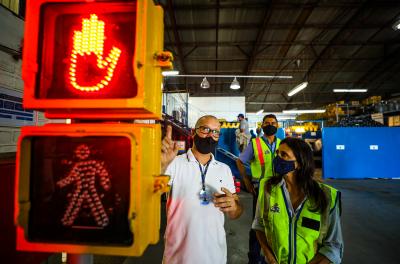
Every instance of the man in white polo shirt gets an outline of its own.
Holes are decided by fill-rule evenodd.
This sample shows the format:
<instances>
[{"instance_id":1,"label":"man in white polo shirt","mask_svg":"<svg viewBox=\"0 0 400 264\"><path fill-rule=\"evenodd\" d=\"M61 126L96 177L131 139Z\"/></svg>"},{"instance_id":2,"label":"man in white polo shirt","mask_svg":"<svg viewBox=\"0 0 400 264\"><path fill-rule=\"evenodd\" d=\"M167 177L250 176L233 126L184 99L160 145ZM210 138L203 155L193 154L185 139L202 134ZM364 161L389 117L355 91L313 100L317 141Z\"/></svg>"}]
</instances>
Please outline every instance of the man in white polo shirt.
<instances>
[{"instance_id":1,"label":"man in white polo shirt","mask_svg":"<svg viewBox=\"0 0 400 264\"><path fill-rule=\"evenodd\" d=\"M220 124L217 118L213 116L203 116L196 122L194 138L194 145L187 153L177 156L178 148L171 138L172 131L171 127L167 127L167 133L162 144L162 170L171 177L169 184L171 188L167 203L167 224L165 236L164 264L225 264L227 260L226 234L224 228L224 212L232 219L238 218L243 211L236 193L230 168L225 164L215 160L213 154L217 145L220 132Z\"/></svg>"}]
</instances>

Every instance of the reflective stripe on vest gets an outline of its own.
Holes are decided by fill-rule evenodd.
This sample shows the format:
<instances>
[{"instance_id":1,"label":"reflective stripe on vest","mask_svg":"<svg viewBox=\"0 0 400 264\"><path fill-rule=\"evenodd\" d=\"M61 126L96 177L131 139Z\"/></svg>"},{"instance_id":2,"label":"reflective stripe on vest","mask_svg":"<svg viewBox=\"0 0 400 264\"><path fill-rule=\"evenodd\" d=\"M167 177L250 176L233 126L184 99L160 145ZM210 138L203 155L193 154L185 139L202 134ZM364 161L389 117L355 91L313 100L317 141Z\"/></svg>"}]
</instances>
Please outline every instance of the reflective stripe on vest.
<instances>
[{"instance_id":1,"label":"reflective stripe on vest","mask_svg":"<svg viewBox=\"0 0 400 264\"><path fill-rule=\"evenodd\" d=\"M252 178L259 180L259 192L258 199L260 199L260 194L264 192L264 186L266 181L273 176L273 168L272 161L276 154L276 150L279 146L281 141L280 139L276 137L275 153L272 153L266 143L260 137L256 137L258 138L252 139L252 143L254 152L254 158L250 164L252 174ZM261 154L259 150L258 143L261 148ZM262 159L264 162L264 167L261 163ZM263 159L259 158L260 155ZM264 169L264 176L263 174Z\"/></svg>"},{"instance_id":2,"label":"reflective stripe on vest","mask_svg":"<svg viewBox=\"0 0 400 264\"><path fill-rule=\"evenodd\" d=\"M258 180L263 177L270 178L273 174L272 163L273 157L276 157L274 152L273 154L265 142L259 137L256 138L252 139L252 145L254 153L254 159L250 163L250 167L252 175L252 178ZM276 140L275 153L279 146L281 141L278 137ZM265 166L265 170L264 175L262 175L262 161Z\"/></svg>"},{"instance_id":3,"label":"reflective stripe on vest","mask_svg":"<svg viewBox=\"0 0 400 264\"><path fill-rule=\"evenodd\" d=\"M323 213L310 211L311 204L308 198L296 214L298 215L290 215L289 205L290 201L286 201L284 194L283 186L272 186L270 194L266 192L260 193L259 197L260 205L260 214L264 224L267 241L279 263L285 263L294 264L307 263L314 257L326 234L329 226L329 213L338 205L340 198L340 192L333 188L324 184L319 184L328 198L329 196L327 209Z\"/></svg>"}]
</instances>

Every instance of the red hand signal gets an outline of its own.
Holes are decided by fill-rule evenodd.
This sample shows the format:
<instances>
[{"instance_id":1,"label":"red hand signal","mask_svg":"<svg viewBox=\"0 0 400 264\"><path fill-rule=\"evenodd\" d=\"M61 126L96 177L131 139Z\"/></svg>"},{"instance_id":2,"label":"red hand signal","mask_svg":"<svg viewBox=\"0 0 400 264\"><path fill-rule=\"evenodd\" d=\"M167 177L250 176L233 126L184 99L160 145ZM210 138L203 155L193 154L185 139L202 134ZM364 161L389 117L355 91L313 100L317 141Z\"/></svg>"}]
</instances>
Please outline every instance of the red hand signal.
<instances>
[{"instance_id":1,"label":"red hand signal","mask_svg":"<svg viewBox=\"0 0 400 264\"><path fill-rule=\"evenodd\" d=\"M107 86L112 78L121 53L121 50L113 46L107 58L103 59L104 39L105 39L104 30L105 25L104 21L98 20L97 15L91 14L89 19L82 19L82 31L74 31L73 42L73 48L71 52L69 74L70 84L77 90L90 92L93 91L98 91ZM79 80L77 80L77 65L78 57L88 56L92 56L96 56L98 69L106 70L105 76L103 76L101 80L94 85L87 86L79 84Z\"/></svg>"}]
</instances>

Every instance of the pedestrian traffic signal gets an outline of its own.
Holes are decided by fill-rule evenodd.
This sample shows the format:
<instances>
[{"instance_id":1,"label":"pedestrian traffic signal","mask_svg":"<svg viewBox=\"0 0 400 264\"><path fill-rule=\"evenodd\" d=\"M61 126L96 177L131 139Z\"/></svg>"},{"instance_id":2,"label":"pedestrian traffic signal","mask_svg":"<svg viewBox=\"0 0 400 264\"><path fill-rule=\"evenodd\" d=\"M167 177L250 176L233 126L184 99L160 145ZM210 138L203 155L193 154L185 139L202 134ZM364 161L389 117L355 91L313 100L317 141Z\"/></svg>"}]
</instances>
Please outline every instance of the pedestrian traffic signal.
<instances>
[{"instance_id":1,"label":"pedestrian traffic signal","mask_svg":"<svg viewBox=\"0 0 400 264\"><path fill-rule=\"evenodd\" d=\"M161 7L155 6L152 0L128 1L39 0L32 0L27 3L24 43L23 74L24 84L24 106L29 109L44 110L48 118L62 118L113 119L130 118L157 119L161 118L161 68L171 67L172 54L163 51L163 11Z\"/></svg>"},{"instance_id":2,"label":"pedestrian traffic signal","mask_svg":"<svg viewBox=\"0 0 400 264\"><path fill-rule=\"evenodd\" d=\"M17 225L17 249L29 251L65 252L77 254L86 253L134 256L142 255L147 246L158 242L160 223L160 193L155 192L155 184L166 186L166 182L160 183L160 177L154 177L160 174L160 153L161 135L159 125L133 124L114 124L106 126L102 124L83 124L61 125L50 124L42 127L24 127L19 138L17 162L15 217Z\"/></svg>"}]
</instances>

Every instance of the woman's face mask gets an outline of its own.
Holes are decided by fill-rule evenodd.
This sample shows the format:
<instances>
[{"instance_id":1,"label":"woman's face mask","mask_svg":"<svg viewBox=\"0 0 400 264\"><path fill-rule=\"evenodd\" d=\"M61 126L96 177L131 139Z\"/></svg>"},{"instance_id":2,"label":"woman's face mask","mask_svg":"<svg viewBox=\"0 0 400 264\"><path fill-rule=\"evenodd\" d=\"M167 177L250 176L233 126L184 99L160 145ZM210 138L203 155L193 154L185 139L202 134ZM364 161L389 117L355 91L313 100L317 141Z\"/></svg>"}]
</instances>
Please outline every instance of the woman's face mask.
<instances>
[{"instance_id":1,"label":"woman's face mask","mask_svg":"<svg viewBox=\"0 0 400 264\"><path fill-rule=\"evenodd\" d=\"M276 174L283 175L295 170L295 161L293 160L285 160L278 156L276 156L273 161L273 168Z\"/></svg>"}]
</instances>

